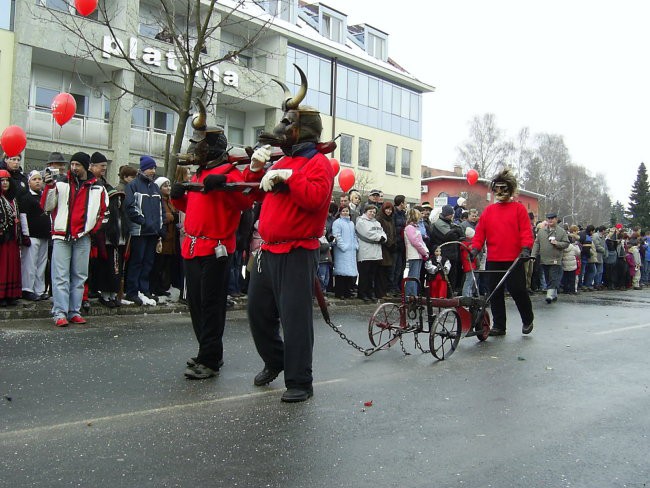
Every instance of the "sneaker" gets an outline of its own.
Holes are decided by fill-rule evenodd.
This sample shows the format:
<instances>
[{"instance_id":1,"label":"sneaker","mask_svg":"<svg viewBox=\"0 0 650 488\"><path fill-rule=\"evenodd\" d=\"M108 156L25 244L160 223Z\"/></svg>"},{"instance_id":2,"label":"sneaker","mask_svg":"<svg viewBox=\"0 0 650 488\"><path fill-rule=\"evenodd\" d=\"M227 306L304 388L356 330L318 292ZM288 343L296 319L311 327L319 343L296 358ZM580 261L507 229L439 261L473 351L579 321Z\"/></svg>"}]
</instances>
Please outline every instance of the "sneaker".
<instances>
[{"instance_id":1,"label":"sneaker","mask_svg":"<svg viewBox=\"0 0 650 488\"><path fill-rule=\"evenodd\" d=\"M58 327L64 327L68 326L68 320L64 317L59 317L55 319L55 326Z\"/></svg>"},{"instance_id":2,"label":"sneaker","mask_svg":"<svg viewBox=\"0 0 650 488\"><path fill-rule=\"evenodd\" d=\"M155 301L157 304L159 300L157 296L151 293L143 293L144 296L150 299Z\"/></svg>"},{"instance_id":3,"label":"sneaker","mask_svg":"<svg viewBox=\"0 0 650 488\"><path fill-rule=\"evenodd\" d=\"M270 383L278 377L280 371L276 371L265 367L262 371L255 376L254 381L254 386L262 386L266 385Z\"/></svg>"},{"instance_id":4,"label":"sneaker","mask_svg":"<svg viewBox=\"0 0 650 488\"><path fill-rule=\"evenodd\" d=\"M87 322L82 316L78 315L74 315L74 316L70 318L69 322L73 324L86 324Z\"/></svg>"},{"instance_id":5,"label":"sneaker","mask_svg":"<svg viewBox=\"0 0 650 488\"><path fill-rule=\"evenodd\" d=\"M39 299L42 301L47 300L49 299L49 295L46 293L44 293L40 295Z\"/></svg>"},{"instance_id":6,"label":"sneaker","mask_svg":"<svg viewBox=\"0 0 650 488\"><path fill-rule=\"evenodd\" d=\"M215 376L218 374L218 370L214 370L204 365L199 363L195 363L195 365L187 368L184 374L187 379L207 379Z\"/></svg>"},{"instance_id":7,"label":"sneaker","mask_svg":"<svg viewBox=\"0 0 650 488\"><path fill-rule=\"evenodd\" d=\"M522 333L525 334L529 334L532 332L534 325L533 327L533 323L532 323L528 325L522 325Z\"/></svg>"},{"instance_id":8,"label":"sneaker","mask_svg":"<svg viewBox=\"0 0 650 488\"><path fill-rule=\"evenodd\" d=\"M109 299L104 299L103 297L99 297L98 302L102 305L108 308L114 308L116 307L115 302Z\"/></svg>"},{"instance_id":9,"label":"sneaker","mask_svg":"<svg viewBox=\"0 0 650 488\"><path fill-rule=\"evenodd\" d=\"M143 303L139 296L137 294L135 295L126 295L125 298L127 300L134 303L134 304L138 306L142 306L144 304Z\"/></svg>"}]
</instances>

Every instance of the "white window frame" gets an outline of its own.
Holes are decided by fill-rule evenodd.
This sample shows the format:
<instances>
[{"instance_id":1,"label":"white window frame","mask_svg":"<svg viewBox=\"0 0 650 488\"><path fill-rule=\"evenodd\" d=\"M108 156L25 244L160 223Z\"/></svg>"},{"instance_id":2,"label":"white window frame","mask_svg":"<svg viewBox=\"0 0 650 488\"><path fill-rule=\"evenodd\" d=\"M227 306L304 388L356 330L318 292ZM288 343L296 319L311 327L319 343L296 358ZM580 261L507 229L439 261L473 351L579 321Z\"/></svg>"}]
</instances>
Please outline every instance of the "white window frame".
<instances>
[{"instance_id":1,"label":"white window frame","mask_svg":"<svg viewBox=\"0 0 650 488\"><path fill-rule=\"evenodd\" d=\"M337 11L327 7L321 4L319 10L319 16L320 34L329 39L340 44L344 44L346 39L347 25L347 16Z\"/></svg>"}]
</instances>

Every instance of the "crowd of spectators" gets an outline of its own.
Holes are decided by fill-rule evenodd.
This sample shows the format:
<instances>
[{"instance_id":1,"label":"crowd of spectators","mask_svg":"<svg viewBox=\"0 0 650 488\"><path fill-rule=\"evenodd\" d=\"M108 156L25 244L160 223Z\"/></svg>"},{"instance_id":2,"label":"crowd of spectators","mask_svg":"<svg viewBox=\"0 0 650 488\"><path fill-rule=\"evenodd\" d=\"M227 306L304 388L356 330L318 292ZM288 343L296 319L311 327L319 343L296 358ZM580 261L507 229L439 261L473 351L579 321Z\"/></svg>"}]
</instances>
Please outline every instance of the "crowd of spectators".
<instances>
[{"instance_id":1,"label":"crowd of spectators","mask_svg":"<svg viewBox=\"0 0 650 488\"><path fill-rule=\"evenodd\" d=\"M121 166L114 186L105 179L109 161L101 154L77 153L69 159L53 151L43 169L24 174L20 157L3 157L0 168L0 306L13 306L20 299L31 301L52 300L54 323L85 322L81 314L90 306L89 298L96 298L98 304L112 309L130 303L153 306L163 297L169 297L174 287L181 302L186 298L180 247L184 233L184 213L177 210L169 199L173 183L190 181L189 167L178 166L173 182L157 174L157 163L151 156L142 155L138 169L128 165ZM474 260L469 252L480 214L476 208L466 209L466 200L460 197L455 206L446 205L434 210L428 202L409 206L403 194L385 202L381 190L371 189L365 202L355 188L332 203L320 243L320 258L317 275L323 291L341 299L355 298L367 302L400 295L404 276L423 280L426 262L438 263L434 273L444 277L444 293L475 295L487 290L480 275L477 288L471 272L485 266L485 250ZM528 293L546 292L548 304L557 300L558 293L571 294L604 290L638 290L650 283L650 231L590 225L585 227L561 225L553 212L540 222L530 213L530 222L536 239L532 254L539 259L525 265ZM258 203L241 216L229 277L228 303L246 293L251 267L261 242L257 230L260 207ZM407 280L404 292L408 295L418 294L417 281ZM467 246L442 244L462 240Z\"/></svg>"}]
</instances>

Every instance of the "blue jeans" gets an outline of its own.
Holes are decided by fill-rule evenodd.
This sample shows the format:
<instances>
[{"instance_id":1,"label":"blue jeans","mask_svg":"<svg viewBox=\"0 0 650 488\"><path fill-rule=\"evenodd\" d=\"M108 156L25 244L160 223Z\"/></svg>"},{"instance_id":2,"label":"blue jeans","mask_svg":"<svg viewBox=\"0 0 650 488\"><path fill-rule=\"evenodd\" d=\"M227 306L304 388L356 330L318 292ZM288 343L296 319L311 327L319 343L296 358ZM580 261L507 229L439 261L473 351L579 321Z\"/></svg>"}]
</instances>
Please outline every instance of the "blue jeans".
<instances>
[{"instance_id":1,"label":"blue jeans","mask_svg":"<svg viewBox=\"0 0 650 488\"><path fill-rule=\"evenodd\" d=\"M134 296L141 292L147 295L150 291L150 286L149 277L154 264L155 252L158 237L154 235L152 236L131 236L131 252L129 260L125 288L125 292L127 296Z\"/></svg>"},{"instance_id":2,"label":"blue jeans","mask_svg":"<svg viewBox=\"0 0 650 488\"><path fill-rule=\"evenodd\" d=\"M417 278L419 281L422 264L422 259L409 259L408 262L409 267L408 278ZM410 281L406 283L405 292L406 296L416 296L418 293L418 284L414 281Z\"/></svg>"},{"instance_id":3,"label":"blue jeans","mask_svg":"<svg viewBox=\"0 0 650 488\"><path fill-rule=\"evenodd\" d=\"M594 284L594 280L596 273L596 268L595 263L586 263L584 270L584 275L583 286L587 288L593 288Z\"/></svg>"},{"instance_id":4,"label":"blue jeans","mask_svg":"<svg viewBox=\"0 0 650 488\"><path fill-rule=\"evenodd\" d=\"M75 241L67 241L59 239L53 239L53 249L51 263L51 273L53 304L52 313L55 318L64 318L71 319L74 315L79 315L83 297L84 285L88 276L89 258L91 245L89 236L85 236Z\"/></svg>"},{"instance_id":5,"label":"blue jeans","mask_svg":"<svg viewBox=\"0 0 650 488\"><path fill-rule=\"evenodd\" d=\"M601 286L602 284L603 270L603 263L595 263L596 271L594 282L594 286Z\"/></svg>"},{"instance_id":6,"label":"blue jeans","mask_svg":"<svg viewBox=\"0 0 650 488\"><path fill-rule=\"evenodd\" d=\"M317 274L318 278L321 285L321 289L323 293L326 293L327 289L330 279L331 263L327 262L322 262L318 264Z\"/></svg>"}]
</instances>

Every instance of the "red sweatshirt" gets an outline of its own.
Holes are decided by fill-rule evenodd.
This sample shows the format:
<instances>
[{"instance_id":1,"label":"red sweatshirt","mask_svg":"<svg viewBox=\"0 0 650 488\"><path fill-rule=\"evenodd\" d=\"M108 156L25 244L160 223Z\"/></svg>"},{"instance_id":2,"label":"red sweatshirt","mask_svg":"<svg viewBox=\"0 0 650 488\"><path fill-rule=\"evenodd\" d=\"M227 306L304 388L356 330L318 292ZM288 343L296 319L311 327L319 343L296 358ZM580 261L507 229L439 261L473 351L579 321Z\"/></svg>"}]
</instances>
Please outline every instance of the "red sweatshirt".
<instances>
[{"instance_id":1,"label":"red sweatshirt","mask_svg":"<svg viewBox=\"0 0 650 488\"><path fill-rule=\"evenodd\" d=\"M487 260L493 262L512 262L517 258L523 247L532 248L534 240L530 220L525 206L519 202L508 202L506 203L495 203L486 207L480 217L472 243L472 248L481 250L485 242L487 246Z\"/></svg>"},{"instance_id":2,"label":"red sweatshirt","mask_svg":"<svg viewBox=\"0 0 650 488\"><path fill-rule=\"evenodd\" d=\"M259 232L263 240L262 249L275 253L286 253L296 248L319 249L318 238L323 235L333 188L334 176L331 164L326 156L312 150L305 154L312 157L298 156L285 156L275 163L271 169L293 169L291 177L286 181L290 191L265 194L259 221Z\"/></svg>"},{"instance_id":3,"label":"red sweatshirt","mask_svg":"<svg viewBox=\"0 0 650 488\"><path fill-rule=\"evenodd\" d=\"M186 213L184 227L186 234L182 244L181 253L183 258L190 259L195 257L213 255L219 242L226 246L229 255L234 253L236 245L236 231L239 224L242 211L252 206L253 198L238 191L228 191L214 190L207 193L197 192L187 192L181 199L172 199L172 204L179 210ZM192 177L192 182L202 182L209 174L226 174L227 182L243 182L244 178L241 172L228 164L224 164L211 169L203 170Z\"/></svg>"}]
</instances>

